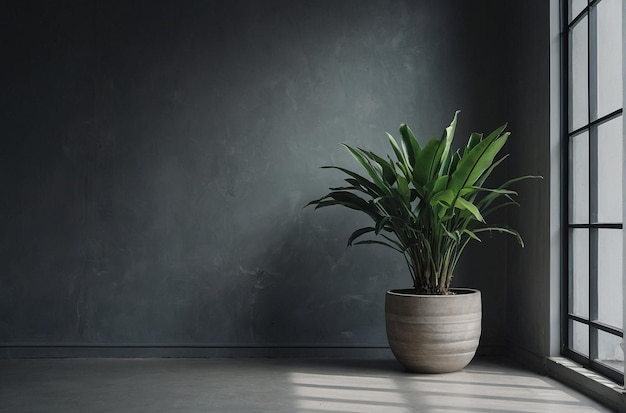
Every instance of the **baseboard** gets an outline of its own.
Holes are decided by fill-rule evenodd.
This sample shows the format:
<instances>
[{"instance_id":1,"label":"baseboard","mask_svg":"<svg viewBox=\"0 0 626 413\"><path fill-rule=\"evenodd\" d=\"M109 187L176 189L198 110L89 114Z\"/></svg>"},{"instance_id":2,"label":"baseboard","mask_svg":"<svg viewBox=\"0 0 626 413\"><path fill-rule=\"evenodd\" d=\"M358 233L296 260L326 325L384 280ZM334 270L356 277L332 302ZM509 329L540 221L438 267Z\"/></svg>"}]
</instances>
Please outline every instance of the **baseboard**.
<instances>
[{"instance_id":1,"label":"baseboard","mask_svg":"<svg viewBox=\"0 0 626 413\"><path fill-rule=\"evenodd\" d=\"M297 358L393 358L391 351L387 346L320 346L274 345L267 346L259 345L248 345L162 344L83 344L65 343L61 344L39 343L2 343L0 347L0 358L10 359L17 358L252 358L256 357Z\"/></svg>"},{"instance_id":2,"label":"baseboard","mask_svg":"<svg viewBox=\"0 0 626 413\"><path fill-rule=\"evenodd\" d=\"M83 343L0 343L0 359L29 358L252 358L256 357L297 358L339 358L378 359L394 358L389 346L361 345L322 345L318 346L302 345L237 345L225 344L221 345L207 344L137 344ZM501 345L481 345L477 351L477 356L505 356L505 347Z\"/></svg>"}]
</instances>

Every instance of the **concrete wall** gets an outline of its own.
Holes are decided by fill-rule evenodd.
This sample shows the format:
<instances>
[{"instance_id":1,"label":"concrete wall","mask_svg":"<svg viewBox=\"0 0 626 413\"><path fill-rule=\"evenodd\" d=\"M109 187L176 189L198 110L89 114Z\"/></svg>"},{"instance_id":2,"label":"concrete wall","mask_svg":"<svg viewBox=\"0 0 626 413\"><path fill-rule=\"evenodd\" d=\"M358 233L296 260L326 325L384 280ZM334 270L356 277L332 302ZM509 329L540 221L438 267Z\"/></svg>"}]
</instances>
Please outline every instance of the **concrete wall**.
<instances>
[{"instance_id":1,"label":"concrete wall","mask_svg":"<svg viewBox=\"0 0 626 413\"><path fill-rule=\"evenodd\" d=\"M559 296L558 283L551 282L551 245L559 243L559 230L551 232L551 228L559 225L558 218L551 217L551 186L559 193L558 168L556 177L550 175L554 160L558 158L558 146L552 147L551 140L551 106L550 1L509 2L507 11L510 48L507 83L507 116L514 137L507 146L511 155L509 170L510 177L529 174L542 175L544 180L528 180L517 185L521 207L509 210L509 224L520 231L527 245L522 250L513 242L509 242L507 254L507 314L506 331L507 345L522 357L536 361L554 351L550 347L554 334L550 327L559 324L558 316L551 320L555 295L557 301Z\"/></svg>"},{"instance_id":2,"label":"concrete wall","mask_svg":"<svg viewBox=\"0 0 626 413\"><path fill-rule=\"evenodd\" d=\"M355 165L337 143L345 142L374 149L386 148L385 130L395 133L400 122L408 122L423 141L442 132L457 108L462 110L458 132L463 141L471 131L490 131L506 121L506 83L513 84L514 92L528 91L534 70L515 82L508 78L504 55L505 11L498 1L239 1L42 2L38 5L15 2L3 11L2 30L10 41L3 52L3 92L0 96L3 148L0 152L0 225L0 341L5 355L47 355L57 345L63 354L78 354L69 347L97 346L92 355L106 354L107 346L240 349L245 356L255 347L385 347L383 304L385 289L408 287L411 283L400 255L372 247L345 249L346 236L364 220L343 210L314 212L301 207L339 181L339 175L317 168L325 164ZM508 321L518 321L537 293L542 294L541 273L525 274L543 264L542 235L530 232L525 254L540 254L532 267L520 265L505 277L506 243L494 236L461 263L454 285L481 288L484 299L483 347L505 343L506 287L516 292L508 296L516 308ZM521 140L512 143L520 169L543 172L542 131L515 111L510 127ZM512 219L532 232L544 225L538 209L545 207L544 186L525 190L537 195ZM520 104L543 120L541 101L526 95ZM526 255L509 253L513 269ZM540 329L537 316L523 330ZM531 25L523 34L538 36ZM527 139L536 139L538 146L527 147ZM531 289L521 287L537 279Z\"/></svg>"}]
</instances>

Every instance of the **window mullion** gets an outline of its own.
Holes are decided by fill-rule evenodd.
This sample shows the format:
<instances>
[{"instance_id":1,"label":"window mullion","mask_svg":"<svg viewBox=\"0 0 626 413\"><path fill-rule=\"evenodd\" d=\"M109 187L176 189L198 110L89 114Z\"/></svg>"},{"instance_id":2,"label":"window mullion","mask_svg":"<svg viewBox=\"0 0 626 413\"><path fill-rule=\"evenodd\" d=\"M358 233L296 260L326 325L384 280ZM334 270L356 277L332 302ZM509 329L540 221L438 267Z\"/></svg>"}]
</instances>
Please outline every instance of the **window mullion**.
<instances>
[{"instance_id":1,"label":"window mullion","mask_svg":"<svg viewBox=\"0 0 626 413\"><path fill-rule=\"evenodd\" d=\"M624 36L626 21L626 4L622 4L622 79L626 79L626 39ZM624 262L622 269L622 295L623 299L626 298L626 275L623 274L626 272L626 231L622 231L623 243L623 248L622 255ZM622 215L623 213L622 223L626 222L626 208L623 207L626 205L626 179L623 179L622 184ZM626 331L626 306L622 304L622 331ZM622 137L626 142L626 121L624 116L622 116ZM626 105L626 93L623 92L626 90L626 85L623 85L622 100L622 110ZM626 160L626 145L623 145L622 150L622 160ZM626 177L626 167L625 162L622 162L622 177ZM623 353L626 353L626 344L623 339L621 345ZM622 374L626 374L626 366L622 370Z\"/></svg>"},{"instance_id":2,"label":"window mullion","mask_svg":"<svg viewBox=\"0 0 626 413\"><path fill-rule=\"evenodd\" d=\"M588 39L587 49L588 65L588 119L589 123L593 122L597 117L597 15L595 7L590 6L588 10ZM597 126L588 128L589 138L589 224L598 223L598 137ZM589 320L598 320L598 228L589 228L589 272L588 276L589 306ZM589 329L589 357L590 361L598 358L598 330L590 324Z\"/></svg>"}]
</instances>

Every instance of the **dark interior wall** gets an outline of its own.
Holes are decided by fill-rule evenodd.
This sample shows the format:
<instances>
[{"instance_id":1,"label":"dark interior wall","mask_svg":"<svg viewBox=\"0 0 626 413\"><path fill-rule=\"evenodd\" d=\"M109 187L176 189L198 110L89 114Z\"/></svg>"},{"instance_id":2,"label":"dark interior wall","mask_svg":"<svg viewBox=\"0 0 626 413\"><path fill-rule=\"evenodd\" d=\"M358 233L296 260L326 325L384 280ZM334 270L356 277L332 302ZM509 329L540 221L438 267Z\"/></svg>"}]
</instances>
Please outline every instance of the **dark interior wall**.
<instances>
[{"instance_id":1,"label":"dark interior wall","mask_svg":"<svg viewBox=\"0 0 626 413\"><path fill-rule=\"evenodd\" d=\"M524 357L541 357L550 355L551 298L552 290L550 268L551 236L559 237L557 233L551 235L550 198L550 186L560 184L550 180L551 163L554 156L550 137L551 95L550 72L550 2L536 0L523 2L509 2L508 7L510 42L510 71L508 76L507 103L510 128L519 139L512 139L508 146L513 159L509 165L511 177L529 174L544 176L542 180L527 180L517 186L521 207L509 210L509 222L512 227L519 229L526 243L523 250L510 242L507 258L507 343L512 349L520 351Z\"/></svg>"},{"instance_id":2,"label":"dark interior wall","mask_svg":"<svg viewBox=\"0 0 626 413\"><path fill-rule=\"evenodd\" d=\"M400 122L408 122L423 141L442 132L457 108L462 110L458 132L462 140L473 130L486 132L505 122L504 7L497 1L260 1L110 1L18 2L3 12L3 30L10 41L3 55L3 92L0 97L4 142L1 155L0 341L3 345L42 344L110 344L246 346L386 346L382 303L385 289L408 287L410 280L401 257L377 248L345 248L346 236L364 220L345 211L305 211L301 207L339 181L339 176L318 167L330 163L355 166L337 143L345 142L374 149L386 149L385 131L396 132ZM454 284L483 289L484 311L483 345L503 344L506 300L501 281L505 268L506 242L488 239L462 262Z\"/></svg>"}]
</instances>

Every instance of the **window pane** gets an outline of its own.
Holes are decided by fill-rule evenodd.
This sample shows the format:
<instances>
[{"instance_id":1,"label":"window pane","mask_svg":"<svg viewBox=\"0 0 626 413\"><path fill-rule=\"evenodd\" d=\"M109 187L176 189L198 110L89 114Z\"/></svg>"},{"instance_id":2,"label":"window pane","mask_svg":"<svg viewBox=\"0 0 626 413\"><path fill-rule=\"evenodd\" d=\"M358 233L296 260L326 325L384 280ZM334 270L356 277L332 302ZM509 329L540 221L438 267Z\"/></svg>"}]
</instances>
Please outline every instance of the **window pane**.
<instances>
[{"instance_id":1,"label":"window pane","mask_svg":"<svg viewBox=\"0 0 626 413\"><path fill-rule=\"evenodd\" d=\"M622 136L622 116L606 122L598 126L598 222L603 223L622 223L622 217Z\"/></svg>"},{"instance_id":2,"label":"window pane","mask_svg":"<svg viewBox=\"0 0 626 413\"><path fill-rule=\"evenodd\" d=\"M571 259L570 276L570 311L575 315L589 319L589 229L571 229L571 248L570 255Z\"/></svg>"},{"instance_id":3,"label":"window pane","mask_svg":"<svg viewBox=\"0 0 626 413\"><path fill-rule=\"evenodd\" d=\"M613 368L621 372L623 372L624 355L620 346L623 338L602 331L598 331L598 359L596 360Z\"/></svg>"},{"instance_id":4,"label":"window pane","mask_svg":"<svg viewBox=\"0 0 626 413\"><path fill-rule=\"evenodd\" d=\"M589 329L588 325L580 323L576 321L570 320L570 326L571 338L572 342L570 344L571 349L589 357Z\"/></svg>"},{"instance_id":5,"label":"window pane","mask_svg":"<svg viewBox=\"0 0 626 413\"><path fill-rule=\"evenodd\" d=\"M622 329L622 307L623 303L622 282L622 253L623 237L621 229L598 229L598 293L600 297L598 301L598 321Z\"/></svg>"},{"instance_id":6,"label":"window pane","mask_svg":"<svg viewBox=\"0 0 626 413\"><path fill-rule=\"evenodd\" d=\"M588 95L589 97L588 85L588 17L586 16L573 27L570 38L569 83L570 92L569 113L569 127L570 131L575 130L588 123Z\"/></svg>"},{"instance_id":7,"label":"window pane","mask_svg":"<svg viewBox=\"0 0 626 413\"><path fill-rule=\"evenodd\" d=\"M623 89L622 70L622 7L621 0L602 0L597 6L597 98L598 118L610 113L622 107L622 93Z\"/></svg>"},{"instance_id":8,"label":"window pane","mask_svg":"<svg viewBox=\"0 0 626 413\"><path fill-rule=\"evenodd\" d=\"M587 0L569 0L569 22L571 22L587 5Z\"/></svg>"},{"instance_id":9,"label":"window pane","mask_svg":"<svg viewBox=\"0 0 626 413\"><path fill-rule=\"evenodd\" d=\"M574 223L578 224L585 223L589 223L589 135L587 131L571 138L570 145L570 160L569 164L570 178L570 191L569 209L570 223Z\"/></svg>"}]
</instances>

